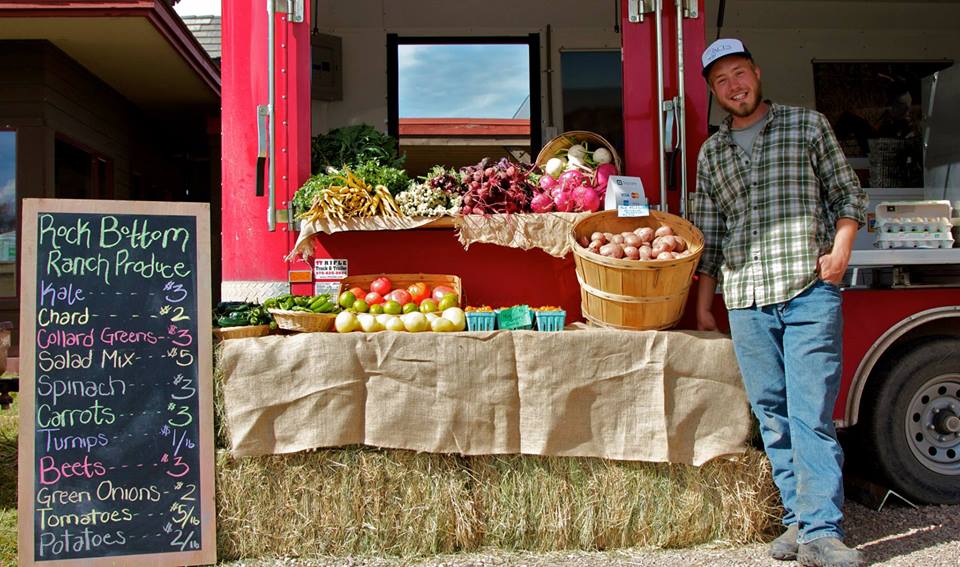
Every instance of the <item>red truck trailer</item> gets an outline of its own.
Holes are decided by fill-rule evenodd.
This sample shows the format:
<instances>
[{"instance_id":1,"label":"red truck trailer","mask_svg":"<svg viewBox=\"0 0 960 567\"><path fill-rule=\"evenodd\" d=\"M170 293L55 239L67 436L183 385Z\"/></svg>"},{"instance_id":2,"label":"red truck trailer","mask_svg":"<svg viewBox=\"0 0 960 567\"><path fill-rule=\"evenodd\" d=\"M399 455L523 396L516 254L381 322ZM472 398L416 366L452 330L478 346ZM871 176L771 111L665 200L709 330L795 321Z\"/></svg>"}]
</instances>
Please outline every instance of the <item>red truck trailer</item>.
<instances>
[{"instance_id":1,"label":"red truck trailer","mask_svg":"<svg viewBox=\"0 0 960 567\"><path fill-rule=\"evenodd\" d=\"M564 94L561 62L577 51L614 52L621 75L623 157L627 174L642 178L650 204L684 215L687 193L695 190L696 153L720 115L713 112L698 60L709 37L738 36L750 46L764 72L765 85L777 101L814 106L810 70L843 69L843 65L920 60L940 70L936 84L928 79L924 91L928 124L928 186L901 191L915 199L960 200L956 179L949 181L950 166L960 160L948 151L930 162L932 142L955 140L960 128L944 99L960 86L950 68L960 14L957 3L883 2L863 13L856 2L807 3L754 0L715 2L708 0L579 2L567 0L437 2L432 0L268 1L240 0L223 4L222 121L223 157L223 299L242 299L289 291L311 293L314 283L310 264L285 259L298 235L290 204L296 190L310 175L311 136L342 126L366 121L387 132L396 126L396 47L397 43L494 42L526 43L530 50L530 155L536 155L540 143L567 129L558 98ZM960 249L873 249L874 233L863 233L844 287L845 340L843 386L833 415L838 426L850 429L876 462L886 484L917 502L960 503ZM580 295L571 258L481 244L465 251L448 227L388 232L345 232L319 236L315 251L319 259L346 259L351 273L412 272L459 274L471 303L497 305L524 302L561 305L574 320L580 313ZM893 22L908 20L924 24L899 30ZM887 194L872 191L873 206ZM680 325L692 326L689 315Z\"/></svg>"}]
</instances>

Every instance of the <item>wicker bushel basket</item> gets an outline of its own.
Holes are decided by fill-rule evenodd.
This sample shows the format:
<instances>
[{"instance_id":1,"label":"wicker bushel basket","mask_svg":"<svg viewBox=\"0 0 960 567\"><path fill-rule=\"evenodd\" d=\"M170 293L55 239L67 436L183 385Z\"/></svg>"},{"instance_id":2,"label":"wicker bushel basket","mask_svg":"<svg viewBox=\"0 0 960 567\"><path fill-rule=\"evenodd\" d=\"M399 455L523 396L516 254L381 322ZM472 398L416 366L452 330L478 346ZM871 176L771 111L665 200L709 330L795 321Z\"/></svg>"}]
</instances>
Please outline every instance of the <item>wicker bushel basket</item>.
<instances>
[{"instance_id":1,"label":"wicker bushel basket","mask_svg":"<svg viewBox=\"0 0 960 567\"><path fill-rule=\"evenodd\" d=\"M336 318L336 314L320 313L310 313L299 311L291 311L276 309L267 309L273 316L279 328L290 331L305 332L327 332L333 330Z\"/></svg>"},{"instance_id":2,"label":"wicker bushel basket","mask_svg":"<svg viewBox=\"0 0 960 567\"><path fill-rule=\"evenodd\" d=\"M598 134L587 131L569 131L563 133L546 143L539 153L534 163L542 168L548 160L555 156L558 151L568 148L574 144L574 141L581 142L586 141L589 145L592 152L598 147L602 146L609 150L613 157L613 162L616 166L618 171L623 172L622 162L618 153L612 144Z\"/></svg>"},{"instance_id":3,"label":"wicker bushel basket","mask_svg":"<svg viewBox=\"0 0 960 567\"><path fill-rule=\"evenodd\" d=\"M703 248L703 235L695 226L680 217L652 210L648 217L618 217L615 209L596 213L579 221L574 227L570 236L576 264L577 277L581 287L582 313L587 320L598 325L623 329L650 330L666 329L675 325L682 316L691 282ZM595 231L618 233L642 227L657 228L664 224L670 226L675 234L687 241L692 254L679 259L642 261L609 258L588 251L575 241L582 236L589 237Z\"/></svg>"}]
</instances>

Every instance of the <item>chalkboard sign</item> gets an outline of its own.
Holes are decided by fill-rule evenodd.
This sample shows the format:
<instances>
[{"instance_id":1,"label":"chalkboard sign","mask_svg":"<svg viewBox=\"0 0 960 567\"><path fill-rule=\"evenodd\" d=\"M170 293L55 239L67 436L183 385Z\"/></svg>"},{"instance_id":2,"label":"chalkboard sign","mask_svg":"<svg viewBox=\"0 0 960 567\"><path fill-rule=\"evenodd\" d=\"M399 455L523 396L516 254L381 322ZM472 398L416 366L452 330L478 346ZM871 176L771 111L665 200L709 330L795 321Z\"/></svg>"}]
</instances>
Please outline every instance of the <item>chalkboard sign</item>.
<instances>
[{"instance_id":1,"label":"chalkboard sign","mask_svg":"<svg viewBox=\"0 0 960 567\"><path fill-rule=\"evenodd\" d=\"M208 204L28 199L23 201L21 312L21 391L19 463L19 552L21 565L178 565L216 562L212 424L211 299Z\"/></svg>"}]
</instances>

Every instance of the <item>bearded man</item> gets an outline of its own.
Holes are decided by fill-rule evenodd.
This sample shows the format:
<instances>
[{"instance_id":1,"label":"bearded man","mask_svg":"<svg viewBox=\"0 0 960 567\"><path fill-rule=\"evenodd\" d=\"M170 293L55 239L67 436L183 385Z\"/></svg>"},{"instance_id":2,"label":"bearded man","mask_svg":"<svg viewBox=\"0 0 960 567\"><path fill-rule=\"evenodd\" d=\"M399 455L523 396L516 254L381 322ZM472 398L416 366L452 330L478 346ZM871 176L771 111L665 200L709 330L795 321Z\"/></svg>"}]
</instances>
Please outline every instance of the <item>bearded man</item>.
<instances>
[{"instance_id":1,"label":"bearded man","mask_svg":"<svg viewBox=\"0 0 960 567\"><path fill-rule=\"evenodd\" d=\"M740 40L720 38L702 54L703 74L718 104L730 114L717 132L703 144L698 158L697 187L691 206L691 219L705 234L705 247L698 270L701 274L697 300L698 329L717 330L717 324L710 308L720 279L735 351L753 413L758 418L762 438L783 503L785 532L770 545L770 556L782 560L796 560L807 567L853 567L862 565L861 553L842 544L842 453L831 416L840 387L842 327L840 284L848 264L856 232L864 224L866 198L824 115L811 110L763 100L760 69Z\"/></svg>"}]
</instances>

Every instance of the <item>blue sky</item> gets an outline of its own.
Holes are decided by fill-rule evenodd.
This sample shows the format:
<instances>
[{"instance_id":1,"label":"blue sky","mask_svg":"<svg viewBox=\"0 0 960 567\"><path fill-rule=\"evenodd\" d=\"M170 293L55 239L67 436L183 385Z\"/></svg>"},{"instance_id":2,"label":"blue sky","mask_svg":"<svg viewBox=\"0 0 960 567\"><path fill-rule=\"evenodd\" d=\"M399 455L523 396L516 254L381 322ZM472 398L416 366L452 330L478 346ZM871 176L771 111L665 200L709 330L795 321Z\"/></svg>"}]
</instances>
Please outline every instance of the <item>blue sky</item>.
<instances>
[{"instance_id":1,"label":"blue sky","mask_svg":"<svg viewBox=\"0 0 960 567\"><path fill-rule=\"evenodd\" d=\"M529 48L526 44L496 45L447 45L398 45L399 117L511 118L529 94Z\"/></svg>"}]
</instances>

